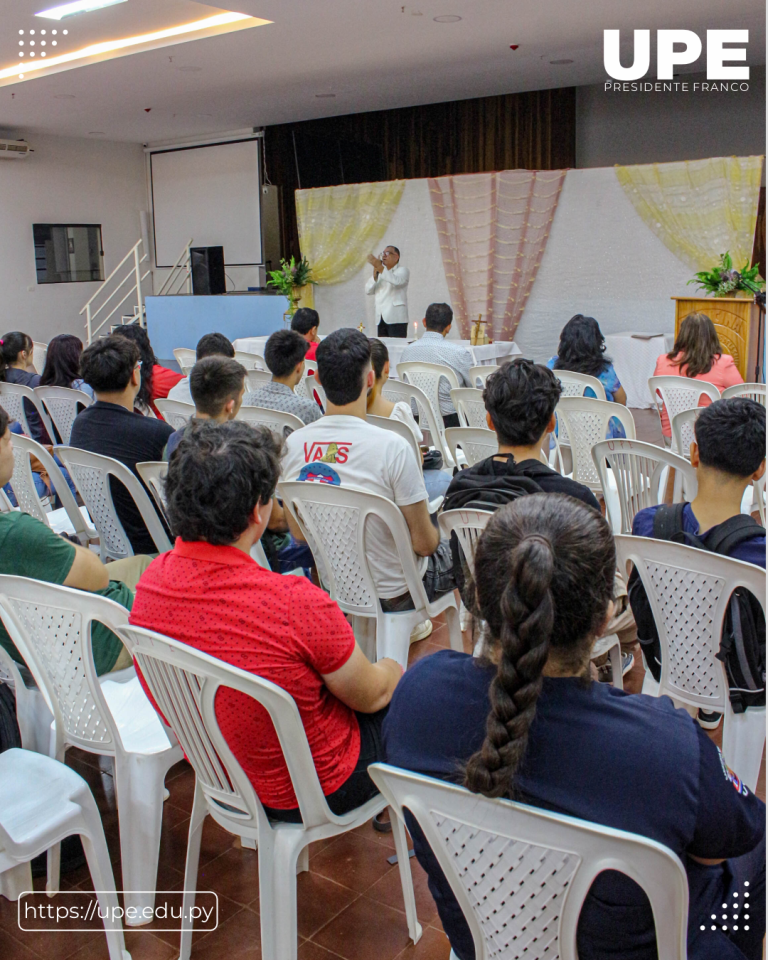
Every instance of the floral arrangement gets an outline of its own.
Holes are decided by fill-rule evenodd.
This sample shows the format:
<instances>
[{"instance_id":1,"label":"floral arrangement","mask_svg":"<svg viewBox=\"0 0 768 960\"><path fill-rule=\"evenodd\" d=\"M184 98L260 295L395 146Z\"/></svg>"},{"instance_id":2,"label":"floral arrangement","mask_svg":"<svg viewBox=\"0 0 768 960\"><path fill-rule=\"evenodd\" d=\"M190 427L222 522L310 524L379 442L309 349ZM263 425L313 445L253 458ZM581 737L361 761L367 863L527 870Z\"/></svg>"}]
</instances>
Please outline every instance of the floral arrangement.
<instances>
[{"instance_id":1,"label":"floral arrangement","mask_svg":"<svg viewBox=\"0 0 768 960\"><path fill-rule=\"evenodd\" d=\"M698 272L688 283L697 283L699 287L708 293L717 296L726 296L742 289L756 295L764 288L765 284L758 274L758 266L749 267L747 262L740 271L733 269L733 263L729 251L721 255L719 265L711 270Z\"/></svg>"},{"instance_id":2,"label":"floral arrangement","mask_svg":"<svg viewBox=\"0 0 768 960\"><path fill-rule=\"evenodd\" d=\"M311 269L305 256L297 264L295 257L291 256L290 260L281 259L279 270L269 271L267 285L275 288L282 294L292 301L297 299L296 289L313 282Z\"/></svg>"}]
</instances>

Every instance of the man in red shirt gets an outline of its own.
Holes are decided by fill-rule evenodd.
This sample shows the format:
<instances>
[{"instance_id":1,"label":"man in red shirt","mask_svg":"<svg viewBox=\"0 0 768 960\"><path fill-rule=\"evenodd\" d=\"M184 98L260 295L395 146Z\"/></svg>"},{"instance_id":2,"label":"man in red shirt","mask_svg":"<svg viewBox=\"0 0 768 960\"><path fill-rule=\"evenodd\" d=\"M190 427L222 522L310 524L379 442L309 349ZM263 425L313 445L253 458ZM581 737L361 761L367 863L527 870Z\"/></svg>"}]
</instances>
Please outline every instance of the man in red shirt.
<instances>
[{"instance_id":1,"label":"man in red shirt","mask_svg":"<svg viewBox=\"0 0 768 960\"><path fill-rule=\"evenodd\" d=\"M320 341L318 334L319 322L319 316L316 310L309 308L299 308L294 315L291 322L291 329L300 333L310 345L304 359L310 361L315 361L317 347Z\"/></svg>"},{"instance_id":2,"label":"man in red shirt","mask_svg":"<svg viewBox=\"0 0 768 960\"><path fill-rule=\"evenodd\" d=\"M208 654L278 684L293 697L299 710L322 788L331 809L339 815L359 806L377 792L366 767L383 756L380 739L381 721L403 669L393 660L383 659L372 665L357 645L352 630L336 604L306 578L272 573L251 560L250 551L267 526L280 469L280 444L268 429L233 420L222 424L204 420L182 438L169 465L166 489L169 517L177 538L174 549L155 560L145 572L137 587L130 623L166 634ZM223 734L271 817L300 823L297 800L275 731L265 710L247 695L223 688L216 697L216 716Z\"/></svg>"}]
</instances>

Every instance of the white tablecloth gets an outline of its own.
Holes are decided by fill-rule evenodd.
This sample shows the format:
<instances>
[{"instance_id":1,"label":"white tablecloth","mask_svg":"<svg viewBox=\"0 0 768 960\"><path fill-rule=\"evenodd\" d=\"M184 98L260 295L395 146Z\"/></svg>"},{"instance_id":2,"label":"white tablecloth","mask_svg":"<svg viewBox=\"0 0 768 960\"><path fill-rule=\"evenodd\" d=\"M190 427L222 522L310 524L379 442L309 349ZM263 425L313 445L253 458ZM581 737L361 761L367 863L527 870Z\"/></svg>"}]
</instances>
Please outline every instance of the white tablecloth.
<instances>
[{"instance_id":1,"label":"white tablecloth","mask_svg":"<svg viewBox=\"0 0 768 960\"><path fill-rule=\"evenodd\" d=\"M517 355L521 355L521 351L515 343L503 341L490 344L472 347L469 340L452 340L448 342L459 344L467 348L473 356L474 365L482 365L497 364L501 362L503 358L507 358ZM381 338L383 343L387 346L390 362L390 370L394 372L405 348L414 339L386 338Z\"/></svg>"},{"instance_id":2,"label":"white tablecloth","mask_svg":"<svg viewBox=\"0 0 768 960\"><path fill-rule=\"evenodd\" d=\"M645 334L634 335L631 331L606 336L606 355L612 359L617 376L627 395L627 406L631 408L651 408L653 404L648 387L648 378L653 376L658 356L671 351L674 341L674 336L661 334L651 337Z\"/></svg>"}]
</instances>

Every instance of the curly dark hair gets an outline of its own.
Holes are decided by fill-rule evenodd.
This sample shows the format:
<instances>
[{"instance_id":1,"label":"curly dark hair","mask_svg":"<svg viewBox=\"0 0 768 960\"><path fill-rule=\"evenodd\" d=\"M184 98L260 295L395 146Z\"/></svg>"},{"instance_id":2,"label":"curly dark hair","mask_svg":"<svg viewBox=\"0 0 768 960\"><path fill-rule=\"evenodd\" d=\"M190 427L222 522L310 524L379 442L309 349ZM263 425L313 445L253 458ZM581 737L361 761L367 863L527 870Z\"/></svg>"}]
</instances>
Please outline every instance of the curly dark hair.
<instances>
[{"instance_id":1,"label":"curly dark hair","mask_svg":"<svg viewBox=\"0 0 768 960\"><path fill-rule=\"evenodd\" d=\"M149 407L152 397L153 368L158 362L153 350L146 330L138 324L127 324L116 328L112 336L121 336L132 341L138 346L142 363L141 372L141 386L136 398L136 403L145 407Z\"/></svg>"},{"instance_id":2,"label":"curly dark hair","mask_svg":"<svg viewBox=\"0 0 768 960\"><path fill-rule=\"evenodd\" d=\"M609 367L611 360L605 356L605 339L596 320L578 313L570 319L561 332L555 368L598 377Z\"/></svg>"},{"instance_id":3,"label":"curly dark hair","mask_svg":"<svg viewBox=\"0 0 768 960\"><path fill-rule=\"evenodd\" d=\"M266 427L255 427L241 421L230 421L220 424L206 420L193 420L171 456L165 483L168 515L173 534L188 542L204 541L214 545L228 545L234 543L248 527L250 517L257 504L266 504L273 496L280 473L282 442Z\"/></svg>"},{"instance_id":4,"label":"curly dark hair","mask_svg":"<svg viewBox=\"0 0 768 960\"><path fill-rule=\"evenodd\" d=\"M518 358L501 367L497 372L488 377L483 394L486 410L490 415L500 443L507 446L531 446L539 440L546 430L562 392L560 381L551 370L528 359Z\"/></svg>"},{"instance_id":5,"label":"curly dark hair","mask_svg":"<svg viewBox=\"0 0 768 960\"><path fill-rule=\"evenodd\" d=\"M490 686L491 711L487 718L486 735L482 748L467 761L464 783L471 791L493 797L512 795L515 775L527 749L528 735L542 686L542 671L552 649L558 651L558 662L572 671L585 670L594 636L601 627L613 594L616 561L613 535L607 522L597 511L564 494L532 494L496 510L478 542L475 558L476 579L470 590L471 607L488 623L491 649L501 648L497 673Z\"/></svg>"}]
</instances>

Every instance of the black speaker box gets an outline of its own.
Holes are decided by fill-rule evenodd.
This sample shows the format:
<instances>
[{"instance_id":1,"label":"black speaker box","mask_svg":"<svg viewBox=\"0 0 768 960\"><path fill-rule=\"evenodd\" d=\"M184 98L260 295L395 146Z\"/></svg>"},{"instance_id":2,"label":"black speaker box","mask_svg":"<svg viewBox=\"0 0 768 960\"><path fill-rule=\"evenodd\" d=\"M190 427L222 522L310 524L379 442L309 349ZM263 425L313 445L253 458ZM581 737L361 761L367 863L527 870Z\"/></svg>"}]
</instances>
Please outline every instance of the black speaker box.
<instances>
[{"instance_id":1,"label":"black speaker box","mask_svg":"<svg viewBox=\"0 0 768 960\"><path fill-rule=\"evenodd\" d=\"M192 278L193 295L216 295L226 293L226 285L223 246L218 246L190 248L190 255Z\"/></svg>"}]
</instances>

